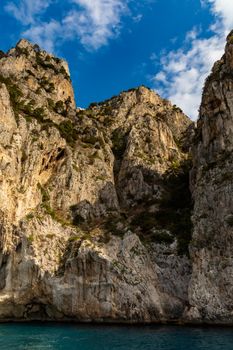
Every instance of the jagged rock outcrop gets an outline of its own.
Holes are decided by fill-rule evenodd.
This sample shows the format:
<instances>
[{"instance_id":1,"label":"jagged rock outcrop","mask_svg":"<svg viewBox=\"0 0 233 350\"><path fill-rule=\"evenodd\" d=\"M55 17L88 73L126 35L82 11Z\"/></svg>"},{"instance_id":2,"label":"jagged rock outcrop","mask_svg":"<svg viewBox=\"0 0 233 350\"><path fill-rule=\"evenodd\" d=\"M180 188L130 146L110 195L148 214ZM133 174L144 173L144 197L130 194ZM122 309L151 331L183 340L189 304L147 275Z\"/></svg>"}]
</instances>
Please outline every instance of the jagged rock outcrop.
<instances>
[{"instance_id":1,"label":"jagged rock outcrop","mask_svg":"<svg viewBox=\"0 0 233 350\"><path fill-rule=\"evenodd\" d=\"M0 319L71 319L87 321L148 322L175 321L180 320L188 302L188 286L191 275L191 267L188 250L192 226L190 219L192 204L189 188L189 171L191 164L188 151L193 125L181 110L145 87L130 90L102 103L93 104L86 110L75 109L74 96L67 64L26 41L22 39L16 47L5 54L1 54L0 65L0 224Z\"/></svg>"},{"instance_id":2,"label":"jagged rock outcrop","mask_svg":"<svg viewBox=\"0 0 233 350\"><path fill-rule=\"evenodd\" d=\"M189 289L189 297L190 307L187 313L187 318L193 322L224 323L233 324L232 294L233 282L232 274L233 268L233 260L232 256L233 248L233 198L232 194L233 186L233 180L232 176L233 166L233 66L233 32L227 37L226 51L222 59L215 64L211 74L206 81L200 110L200 117L198 121L195 142L193 149L194 166L192 172L192 183L194 202L194 212L193 216L194 230L193 237L190 249L192 261L192 277Z\"/></svg>"},{"instance_id":3,"label":"jagged rock outcrop","mask_svg":"<svg viewBox=\"0 0 233 350\"><path fill-rule=\"evenodd\" d=\"M179 322L233 324L232 296L233 282L232 274L233 228L232 178L233 164L233 32L228 35L225 54L215 65L205 84L197 127L178 108L143 86L125 92L101 103L92 103L86 111L75 107L74 95L67 63L43 51L37 46L23 40L7 53L0 53L0 320L32 320L36 319L129 322Z\"/></svg>"}]
</instances>

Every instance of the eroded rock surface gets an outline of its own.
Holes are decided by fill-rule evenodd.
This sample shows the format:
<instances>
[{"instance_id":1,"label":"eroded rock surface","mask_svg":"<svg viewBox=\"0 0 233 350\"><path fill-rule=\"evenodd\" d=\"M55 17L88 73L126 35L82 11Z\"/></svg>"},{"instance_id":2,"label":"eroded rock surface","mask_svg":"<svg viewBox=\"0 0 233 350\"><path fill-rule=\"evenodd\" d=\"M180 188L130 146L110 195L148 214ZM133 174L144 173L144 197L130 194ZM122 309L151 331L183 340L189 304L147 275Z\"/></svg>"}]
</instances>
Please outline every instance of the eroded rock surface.
<instances>
[{"instance_id":1,"label":"eroded rock surface","mask_svg":"<svg viewBox=\"0 0 233 350\"><path fill-rule=\"evenodd\" d=\"M125 92L102 103L92 104L85 110L76 109L71 81L67 64L26 41L22 39L13 50L1 56L0 65L0 231L0 319L71 319L87 321L145 322L179 321L189 304L188 289L191 273L191 263L188 250L192 228L191 218L192 202L189 187L189 171L192 163L188 152L193 125L180 109L160 97L151 90L142 86Z\"/></svg>"},{"instance_id":2,"label":"eroded rock surface","mask_svg":"<svg viewBox=\"0 0 233 350\"><path fill-rule=\"evenodd\" d=\"M200 111L200 117L198 121L195 144L193 148L194 162L194 167L192 171L192 183L194 199L194 213L193 217L194 229L193 238L190 251L192 260L193 271L189 291L190 308L186 314L191 321L217 323L233 323L233 309L232 300L233 280L232 276L233 268L233 195L233 180L232 176L233 164L233 70L233 32L227 38L226 51L222 59L215 64L211 74L206 81Z\"/></svg>"}]
</instances>

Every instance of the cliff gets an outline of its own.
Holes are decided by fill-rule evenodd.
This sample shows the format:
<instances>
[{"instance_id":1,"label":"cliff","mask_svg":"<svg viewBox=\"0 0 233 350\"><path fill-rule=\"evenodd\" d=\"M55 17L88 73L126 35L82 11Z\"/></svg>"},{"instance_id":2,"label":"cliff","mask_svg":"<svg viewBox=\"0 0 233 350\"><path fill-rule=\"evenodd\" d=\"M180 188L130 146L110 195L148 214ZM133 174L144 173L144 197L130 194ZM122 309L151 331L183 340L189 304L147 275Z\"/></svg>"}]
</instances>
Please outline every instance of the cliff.
<instances>
[{"instance_id":1,"label":"cliff","mask_svg":"<svg viewBox=\"0 0 233 350\"><path fill-rule=\"evenodd\" d=\"M194 166L192 172L192 182L194 202L194 209L193 220L194 226L193 239L190 248L193 272L189 290L189 298L191 306L187 316L198 322L223 323L233 323L232 302L232 289L233 285L232 272L232 261L233 244L232 240L233 226L233 202L232 191L233 181L232 174L233 158L232 154L233 142L233 32L228 35L225 53L220 61L216 62L207 80L204 88L197 129L193 151Z\"/></svg>"},{"instance_id":2,"label":"cliff","mask_svg":"<svg viewBox=\"0 0 233 350\"><path fill-rule=\"evenodd\" d=\"M179 108L144 86L129 90L101 103L92 103L85 111L76 107L67 63L43 51L37 46L23 40L7 53L0 53L0 265L0 320L60 320L130 322L231 322L231 233L233 218L231 198L231 181L232 85L233 46L229 35L225 57L216 65L206 83L197 128ZM191 187L189 182L191 170Z\"/></svg>"},{"instance_id":3,"label":"cliff","mask_svg":"<svg viewBox=\"0 0 233 350\"><path fill-rule=\"evenodd\" d=\"M67 64L21 39L18 45L0 58L0 91L1 121L0 160L1 178L0 189L1 243L0 266L0 319L62 319L146 322L180 318L187 302L187 287L190 276L190 264L187 247L191 237L191 198L188 186L189 157L187 153L191 123L181 110L145 87L130 90L102 103L92 105L86 110L75 109L74 97Z\"/></svg>"}]
</instances>

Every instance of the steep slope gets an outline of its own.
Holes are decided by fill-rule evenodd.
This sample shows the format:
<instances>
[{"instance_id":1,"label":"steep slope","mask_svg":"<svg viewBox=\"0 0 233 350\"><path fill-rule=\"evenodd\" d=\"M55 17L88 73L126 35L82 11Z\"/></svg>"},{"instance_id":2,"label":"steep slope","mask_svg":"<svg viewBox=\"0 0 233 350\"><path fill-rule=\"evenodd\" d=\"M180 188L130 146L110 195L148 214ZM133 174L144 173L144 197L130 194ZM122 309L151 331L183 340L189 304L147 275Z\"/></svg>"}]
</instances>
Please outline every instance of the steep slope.
<instances>
[{"instance_id":1,"label":"steep slope","mask_svg":"<svg viewBox=\"0 0 233 350\"><path fill-rule=\"evenodd\" d=\"M193 148L194 166L192 173L192 185L195 205L193 218L194 232L191 247L191 255L193 262L193 270L191 283L189 287L189 298L191 307L187 314L190 320L198 322L225 323L233 323L232 295L233 281L232 275L233 227L233 180L232 176L233 170L233 51L233 31L228 37L224 56L214 66L211 74L206 81L200 111L200 117L197 124L196 142Z\"/></svg>"},{"instance_id":2,"label":"steep slope","mask_svg":"<svg viewBox=\"0 0 233 350\"><path fill-rule=\"evenodd\" d=\"M0 143L0 319L67 319L103 321L155 322L179 320L188 302L188 286L191 270L188 248L192 230L191 217L192 202L189 190L189 170L191 165L188 153L190 135L193 129L192 123L178 108L145 87L130 90L102 103L92 105L86 110L75 109L74 96L67 64L26 41L22 39L16 47L0 57L0 104L1 108Z\"/></svg>"}]
</instances>

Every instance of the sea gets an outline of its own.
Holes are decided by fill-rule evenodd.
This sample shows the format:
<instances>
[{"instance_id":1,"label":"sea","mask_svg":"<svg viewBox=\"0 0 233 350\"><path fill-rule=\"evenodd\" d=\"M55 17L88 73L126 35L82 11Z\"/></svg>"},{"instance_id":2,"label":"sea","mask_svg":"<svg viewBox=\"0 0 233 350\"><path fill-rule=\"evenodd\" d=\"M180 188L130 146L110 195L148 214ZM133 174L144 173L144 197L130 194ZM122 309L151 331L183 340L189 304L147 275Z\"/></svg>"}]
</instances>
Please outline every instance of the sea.
<instances>
[{"instance_id":1,"label":"sea","mask_svg":"<svg viewBox=\"0 0 233 350\"><path fill-rule=\"evenodd\" d=\"M124 326L102 325L90 325L51 323L2 323L0 326L0 350L14 350L18 349L23 350L47 350L52 349L56 350L60 349L65 350L233 350L233 329L221 327L197 327L175 326Z\"/></svg>"}]
</instances>

